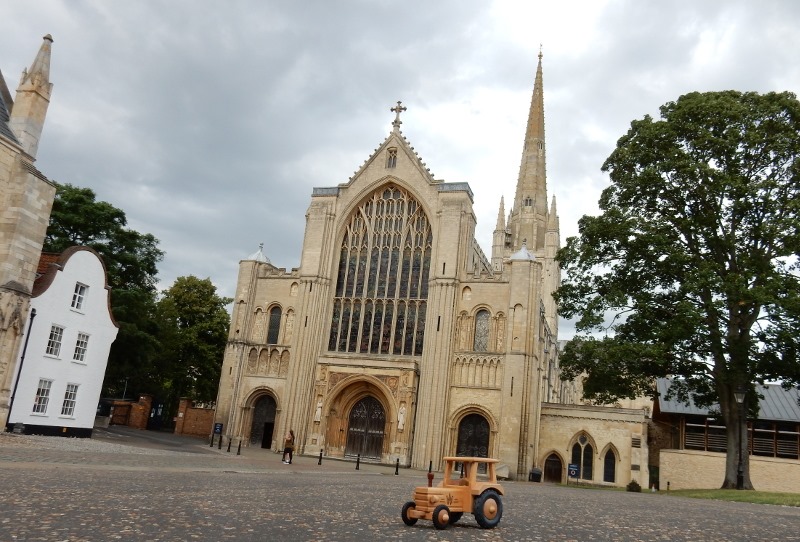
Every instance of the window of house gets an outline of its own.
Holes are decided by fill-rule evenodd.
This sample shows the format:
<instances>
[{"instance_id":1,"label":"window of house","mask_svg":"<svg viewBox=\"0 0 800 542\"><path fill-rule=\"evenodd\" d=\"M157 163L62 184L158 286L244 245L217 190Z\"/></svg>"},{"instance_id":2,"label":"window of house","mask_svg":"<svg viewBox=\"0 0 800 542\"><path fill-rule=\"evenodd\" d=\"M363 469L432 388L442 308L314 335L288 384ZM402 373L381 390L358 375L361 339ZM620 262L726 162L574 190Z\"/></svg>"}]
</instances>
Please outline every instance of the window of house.
<instances>
[{"instance_id":1,"label":"window of house","mask_svg":"<svg viewBox=\"0 0 800 542\"><path fill-rule=\"evenodd\" d=\"M586 435L581 435L576 443L572 446L572 452L571 463L579 465L580 479L593 480L593 448Z\"/></svg>"},{"instance_id":2,"label":"window of house","mask_svg":"<svg viewBox=\"0 0 800 542\"><path fill-rule=\"evenodd\" d=\"M397 148L389 148L387 151L387 157L386 168L395 168L397 159Z\"/></svg>"},{"instance_id":3,"label":"window of house","mask_svg":"<svg viewBox=\"0 0 800 542\"><path fill-rule=\"evenodd\" d=\"M489 326L490 316L489 311L482 309L477 312L475 317L474 346L473 350L477 352L485 352L488 350L489 336Z\"/></svg>"},{"instance_id":4,"label":"window of house","mask_svg":"<svg viewBox=\"0 0 800 542\"><path fill-rule=\"evenodd\" d=\"M342 240L328 347L330 351L411 356L422 355L432 240L431 228L422 206L406 191L392 183L375 191L353 213Z\"/></svg>"},{"instance_id":5,"label":"window of house","mask_svg":"<svg viewBox=\"0 0 800 542\"><path fill-rule=\"evenodd\" d=\"M75 408L76 403L76 399L78 388L78 384L67 384L63 401L61 413L62 416L73 416Z\"/></svg>"},{"instance_id":6,"label":"window of house","mask_svg":"<svg viewBox=\"0 0 800 542\"><path fill-rule=\"evenodd\" d=\"M61 344L63 337L64 328L57 325L52 325L46 349L46 354L51 356L58 357L60 353Z\"/></svg>"},{"instance_id":7,"label":"window of house","mask_svg":"<svg viewBox=\"0 0 800 542\"><path fill-rule=\"evenodd\" d=\"M612 449L609 449L606 453L604 457L603 482L615 482L616 459L616 455Z\"/></svg>"},{"instance_id":8,"label":"window of house","mask_svg":"<svg viewBox=\"0 0 800 542\"><path fill-rule=\"evenodd\" d=\"M80 310L82 309L85 298L88 288L88 286L80 283L76 283L71 305L72 309Z\"/></svg>"},{"instance_id":9,"label":"window of house","mask_svg":"<svg viewBox=\"0 0 800 542\"><path fill-rule=\"evenodd\" d=\"M278 342L281 318L281 308L276 306L270 310L269 317L267 340L267 344L277 344Z\"/></svg>"},{"instance_id":10,"label":"window of house","mask_svg":"<svg viewBox=\"0 0 800 542\"><path fill-rule=\"evenodd\" d=\"M34 414L45 414L47 410L52 382L51 380L44 379L40 379L38 385L32 412Z\"/></svg>"},{"instance_id":11,"label":"window of house","mask_svg":"<svg viewBox=\"0 0 800 542\"><path fill-rule=\"evenodd\" d=\"M88 345L89 335L85 333L79 332L76 343L73 357L73 361L85 362L85 358L86 352Z\"/></svg>"}]
</instances>

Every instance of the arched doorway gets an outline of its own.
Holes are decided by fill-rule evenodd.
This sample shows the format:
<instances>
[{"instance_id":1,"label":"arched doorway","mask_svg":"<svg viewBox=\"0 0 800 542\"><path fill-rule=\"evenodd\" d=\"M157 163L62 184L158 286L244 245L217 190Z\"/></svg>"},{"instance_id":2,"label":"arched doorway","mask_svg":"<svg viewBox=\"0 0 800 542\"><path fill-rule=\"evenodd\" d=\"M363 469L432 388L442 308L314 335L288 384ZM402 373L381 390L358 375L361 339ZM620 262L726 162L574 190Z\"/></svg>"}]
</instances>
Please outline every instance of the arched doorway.
<instances>
[{"instance_id":1,"label":"arched doorway","mask_svg":"<svg viewBox=\"0 0 800 542\"><path fill-rule=\"evenodd\" d=\"M561 483L562 481L563 465L560 457L556 454L550 454L545 461L543 477L544 482Z\"/></svg>"},{"instance_id":2,"label":"arched doorway","mask_svg":"<svg viewBox=\"0 0 800 542\"><path fill-rule=\"evenodd\" d=\"M359 455L363 458L380 459L382 452L386 417L384 408L374 396L366 396L357 402L350 411L348 423L348 433L345 451L345 456L355 457Z\"/></svg>"},{"instance_id":3,"label":"arched doorway","mask_svg":"<svg viewBox=\"0 0 800 542\"><path fill-rule=\"evenodd\" d=\"M275 400L270 395L264 395L258 399L254 405L250 436L250 445L260 445L261 448L271 448L277 406Z\"/></svg>"},{"instance_id":4,"label":"arched doorway","mask_svg":"<svg viewBox=\"0 0 800 542\"><path fill-rule=\"evenodd\" d=\"M463 418L459 424L456 456L475 457L488 457L490 429L488 421L481 414L469 414Z\"/></svg>"}]
</instances>

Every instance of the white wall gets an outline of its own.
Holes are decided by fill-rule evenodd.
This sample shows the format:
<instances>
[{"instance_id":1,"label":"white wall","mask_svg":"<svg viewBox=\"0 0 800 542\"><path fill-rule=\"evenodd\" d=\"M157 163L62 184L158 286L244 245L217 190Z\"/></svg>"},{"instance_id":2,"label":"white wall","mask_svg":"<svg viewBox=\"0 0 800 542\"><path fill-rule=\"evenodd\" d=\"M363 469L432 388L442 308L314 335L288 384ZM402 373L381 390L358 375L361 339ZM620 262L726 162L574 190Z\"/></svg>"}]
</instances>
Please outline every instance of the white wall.
<instances>
[{"instance_id":1,"label":"white wall","mask_svg":"<svg viewBox=\"0 0 800 542\"><path fill-rule=\"evenodd\" d=\"M48 288L30 302L37 312L30 331L30 336L9 422L60 427L92 428L100 395L111 344L119 331L111 319L109 301L110 292L105 288L105 271L99 257L89 250L79 250L71 254ZM44 414L32 414L37 387L41 377L52 380L48 407ZM46 355L46 349L51 328L55 324L64 328L60 352L57 357ZM60 416L67 384L79 384L73 416ZM90 335L84 362L72 361L79 331ZM81 310L71 308L73 294L77 282L89 286Z\"/></svg>"}]
</instances>

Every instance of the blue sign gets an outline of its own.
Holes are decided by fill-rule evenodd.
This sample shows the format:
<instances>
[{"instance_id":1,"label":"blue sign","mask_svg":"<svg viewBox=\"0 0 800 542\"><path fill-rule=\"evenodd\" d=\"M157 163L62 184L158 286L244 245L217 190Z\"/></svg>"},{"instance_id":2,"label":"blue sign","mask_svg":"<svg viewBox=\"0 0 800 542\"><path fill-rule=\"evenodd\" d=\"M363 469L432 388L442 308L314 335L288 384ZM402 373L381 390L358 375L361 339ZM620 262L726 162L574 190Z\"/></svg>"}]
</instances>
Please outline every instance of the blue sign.
<instances>
[{"instance_id":1,"label":"blue sign","mask_svg":"<svg viewBox=\"0 0 800 542\"><path fill-rule=\"evenodd\" d=\"M214 426L214 434L216 434L218 435L222 433L223 427L223 423L215 423Z\"/></svg>"},{"instance_id":2,"label":"blue sign","mask_svg":"<svg viewBox=\"0 0 800 542\"><path fill-rule=\"evenodd\" d=\"M577 478L579 474L580 467L576 464L569 464L568 467L568 476L573 478Z\"/></svg>"}]
</instances>

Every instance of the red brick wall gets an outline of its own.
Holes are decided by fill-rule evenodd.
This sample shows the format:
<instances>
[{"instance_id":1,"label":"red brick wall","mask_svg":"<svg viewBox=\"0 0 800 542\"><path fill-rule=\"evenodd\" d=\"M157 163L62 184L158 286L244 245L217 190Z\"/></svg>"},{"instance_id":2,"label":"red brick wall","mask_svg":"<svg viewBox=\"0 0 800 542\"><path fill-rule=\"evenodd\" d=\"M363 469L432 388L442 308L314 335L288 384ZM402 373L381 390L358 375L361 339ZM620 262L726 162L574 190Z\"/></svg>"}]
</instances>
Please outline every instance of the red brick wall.
<instances>
[{"instance_id":1,"label":"red brick wall","mask_svg":"<svg viewBox=\"0 0 800 542\"><path fill-rule=\"evenodd\" d=\"M138 402L124 401L120 400L114 401L112 406L113 410L110 423L113 425L126 425L130 427L141 429L146 429L152 405L152 396L148 395L141 395Z\"/></svg>"},{"instance_id":2,"label":"red brick wall","mask_svg":"<svg viewBox=\"0 0 800 542\"><path fill-rule=\"evenodd\" d=\"M198 408L191 406L191 400L182 397L179 404L179 408L175 425L175 434L203 437L209 437L213 429L214 409L206 408Z\"/></svg>"}]
</instances>

